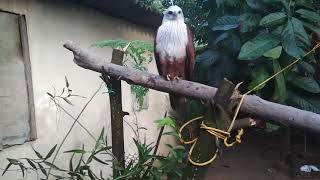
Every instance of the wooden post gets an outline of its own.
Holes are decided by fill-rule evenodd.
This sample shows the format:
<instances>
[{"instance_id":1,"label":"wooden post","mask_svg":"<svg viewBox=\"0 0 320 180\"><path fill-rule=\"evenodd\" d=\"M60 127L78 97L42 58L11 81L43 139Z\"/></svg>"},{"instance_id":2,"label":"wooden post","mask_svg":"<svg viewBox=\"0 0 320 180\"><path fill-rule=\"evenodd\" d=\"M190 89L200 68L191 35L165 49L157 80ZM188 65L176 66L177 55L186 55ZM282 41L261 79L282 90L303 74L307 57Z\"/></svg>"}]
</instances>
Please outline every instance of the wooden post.
<instances>
[{"instance_id":1,"label":"wooden post","mask_svg":"<svg viewBox=\"0 0 320 180\"><path fill-rule=\"evenodd\" d=\"M112 142L112 151L113 155L117 158L118 163L119 166L123 167L125 166L125 162L124 155L125 157L124 146L123 120L124 113L122 110L122 104L121 85L121 81L114 77L110 77L110 82L112 86L112 91L115 93L110 93L110 98L111 120ZM119 65L123 65L123 62L124 52L120 50L116 49L114 49L112 53L112 58L111 63L113 63ZM114 162L113 167L113 177L115 177L119 176L119 171L115 168L114 168L116 164Z\"/></svg>"},{"instance_id":2,"label":"wooden post","mask_svg":"<svg viewBox=\"0 0 320 180\"><path fill-rule=\"evenodd\" d=\"M221 84L215 95L211 100L208 110L205 116L204 123L208 126L224 130L227 130L231 121L231 116L223 109L228 109L230 102L230 98L236 86L229 81L225 79ZM191 154L191 157L193 161L202 163L210 160L214 155L217 149L219 149L219 140L204 130L200 130L198 138ZM208 165L202 166L196 166L190 163L189 162L187 166L184 170L182 179L203 179L207 171Z\"/></svg>"}]
</instances>

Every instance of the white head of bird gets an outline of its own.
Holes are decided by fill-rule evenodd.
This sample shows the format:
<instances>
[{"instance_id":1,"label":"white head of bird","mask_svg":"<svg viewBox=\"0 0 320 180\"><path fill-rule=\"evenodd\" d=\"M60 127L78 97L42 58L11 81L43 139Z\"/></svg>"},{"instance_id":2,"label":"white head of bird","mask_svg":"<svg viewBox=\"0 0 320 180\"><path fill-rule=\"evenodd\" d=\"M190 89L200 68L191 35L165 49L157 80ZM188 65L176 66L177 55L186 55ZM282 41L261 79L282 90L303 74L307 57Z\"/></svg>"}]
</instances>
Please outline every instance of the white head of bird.
<instances>
[{"instance_id":1,"label":"white head of bird","mask_svg":"<svg viewBox=\"0 0 320 180\"><path fill-rule=\"evenodd\" d=\"M182 10L179 6L173 5L166 9L163 13L164 14L163 18L162 23L170 21L180 21L184 22L184 16Z\"/></svg>"}]
</instances>

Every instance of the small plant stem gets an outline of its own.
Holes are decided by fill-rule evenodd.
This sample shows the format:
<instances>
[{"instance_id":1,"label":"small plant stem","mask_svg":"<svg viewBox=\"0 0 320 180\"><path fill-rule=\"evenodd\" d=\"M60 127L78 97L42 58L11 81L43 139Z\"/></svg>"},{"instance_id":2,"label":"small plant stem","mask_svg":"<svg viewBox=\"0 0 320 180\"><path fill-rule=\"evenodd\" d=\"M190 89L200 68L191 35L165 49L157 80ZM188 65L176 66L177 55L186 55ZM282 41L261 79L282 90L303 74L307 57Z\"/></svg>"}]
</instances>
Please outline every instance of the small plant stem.
<instances>
[{"instance_id":1,"label":"small plant stem","mask_svg":"<svg viewBox=\"0 0 320 180\"><path fill-rule=\"evenodd\" d=\"M99 86L99 87L94 93L88 101L84 106L78 115L73 123L69 129L67 133L64 137L57 150L51 163L54 164L55 161L59 152L62 147L62 146L71 132L73 128L78 121L81 116L82 115L84 111L96 95L100 90L103 84L102 82ZM48 171L47 180L48 180L50 175L51 170L51 166Z\"/></svg>"}]
</instances>

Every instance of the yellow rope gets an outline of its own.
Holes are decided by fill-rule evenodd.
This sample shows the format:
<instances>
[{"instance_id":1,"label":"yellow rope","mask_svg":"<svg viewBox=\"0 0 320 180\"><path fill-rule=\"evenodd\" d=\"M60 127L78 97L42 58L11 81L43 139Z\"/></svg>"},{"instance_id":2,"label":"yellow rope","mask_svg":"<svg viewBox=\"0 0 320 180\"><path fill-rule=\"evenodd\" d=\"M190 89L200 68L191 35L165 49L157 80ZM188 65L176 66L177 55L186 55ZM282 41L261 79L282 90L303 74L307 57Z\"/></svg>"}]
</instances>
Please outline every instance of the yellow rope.
<instances>
[{"instance_id":1,"label":"yellow rope","mask_svg":"<svg viewBox=\"0 0 320 180\"><path fill-rule=\"evenodd\" d=\"M209 133L218 138L223 140L226 147L231 147L237 143L241 143L241 136L243 135L244 131L244 130L239 128L238 133L235 137L235 141L231 143L226 142L230 136L230 132L232 131L234 124L244 100L245 96L256 90L258 88L274 78L281 73L285 71L297 63L302 58L296 58L294 61L284 68L274 74L273 75L257 85L253 88L244 94L242 96L237 107L232 120L229 127L227 131L224 131L216 128L210 127L205 125L203 121L202 122L200 126L201 129L204 129ZM215 160L217 156L218 151L218 147L216 150L214 155L211 159L207 161L202 163L196 162L192 160L191 155L196 144L198 138L188 141L183 140L181 133L184 128L191 123L199 120L204 118L203 116L199 116L190 120L184 124L183 124L179 130L179 136L182 143L187 144L192 144L192 145L188 154L188 159L191 164L198 166L204 166L209 164ZM303 56L303 58L307 56L311 53L313 52L320 47L320 43L317 43L312 49Z\"/></svg>"}]
</instances>

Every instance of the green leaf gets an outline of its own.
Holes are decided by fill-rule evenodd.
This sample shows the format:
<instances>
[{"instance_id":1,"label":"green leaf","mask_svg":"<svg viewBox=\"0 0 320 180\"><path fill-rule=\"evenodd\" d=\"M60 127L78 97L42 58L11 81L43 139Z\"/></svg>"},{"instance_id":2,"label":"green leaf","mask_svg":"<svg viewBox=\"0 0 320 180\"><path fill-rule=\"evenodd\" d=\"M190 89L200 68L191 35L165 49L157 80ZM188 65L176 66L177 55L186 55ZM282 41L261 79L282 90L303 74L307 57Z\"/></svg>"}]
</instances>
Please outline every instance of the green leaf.
<instances>
[{"instance_id":1,"label":"green leaf","mask_svg":"<svg viewBox=\"0 0 320 180\"><path fill-rule=\"evenodd\" d=\"M212 29L213 31L222 30L228 30L236 28L239 26L239 16L233 16L225 15L227 16L223 16L217 19L215 23L213 25Z\"/></svg>"},{"instance_id":2,"label":"green leaf","mask_svg":"<svg viewBox=\"0 0 320 180\"><path fill-rule=\"evenodd\" d=\"M96 47L101 47L99 48L106 47L111 47L113 49L123 49L128 43L128 41L121 39L115 39L111 40L107 40L96 42L96 43L91 45L91 46Z\"/></svg>"},{"instance_id":3,"label":"green leaf","mask_svg":"<svg viewBox=\"0 0 320 180\"><path fill-rule=\"evenodd\" d=\"M104 141L104 131L105 131L104 127L103 127L97 140L94 148L95 150L99 148L99 147Z\"/></svg>"},{"instance_id":4,"label":"green leaf","mask_svg":"<svg viewBox=\"0 0 320 180\"><path fill-rule=\"evenodd\" d=\"M312 31L317 34L318 37L320 37L320 28L309 23L307 23L303 22L303 26L310 30L311 31Z\"/></svg>"},{"instance_id":5,"label":"green leaf","mask_svg":"<svg viewBox=\"0 0 320 180\"><path fill-rule=\"evenodd\" d=\"M55 98L54 97L51 93L47 92L47 96L48 94L51 98Z\"/></svg>"},{"instance_id":6,"label":"green leaf","mask_svg":"<svg viewBox=\"0 0 320 180\"><path fill-rule=\"evenodd\" d=\"M93 159L98 162L105 165L107 165L109 164L105 162L94 156L93 155Z\"/></svg>"},{"instance_id":7,"label":"green leaf","mask_svg":"<svg viewBox=\"0 0 320 180\"><path fill-rule=\"evenodd\" d=\"M25 174L24 169L25 171L25 169L23 165L22 164L18 164L18 165L20 168L22 172L23 178Z\"/></svg>"},{"instance_id":8,"label":"green leaf","mask_svg":"<svg viewBox=\"0 0 320 180\"><path fill-rule=\"evenodd\" d=\"M239 19L240 25L240 32L243 33L250 32L254 30L255 30L255 28L259 26L259 22L261 18L259 14L247 13L243 13L245 14L240 15Z\"/></svg>"},{"instance_id":9,"label":"green leaf","mask_svg":"<svg viewBox=\"0 0 320 180\"><path fill-rule=\"evenodd\" d=\"M73 150L66 151L63 153L73 153L80 154L84 154L87 152L85 150L81 149L75 149Z\"/></svg>"},{"instance_id":10,"label":"green leaf","mask_svg":"<svg viewBox=\"0 0 320 180\"><path fill-rule=\"evenodd\" d=\"M282 42L282 46L284 49L289 55L297 58L302 56L305 54L305 50L308 49L311 44L308 36L302 24L298 19L294 18L292 18L292 19L288 21L285 27L282 32L281 36Z\"/></svg>"},{"instance_id":11,"label":"green leaf","mask_svg":"<svg viewBox=\"0 0 320 180\"><path fill-rule=\"evenodd\" d=\"M253 91L257 91L261 89L266 85L264 84L256 88L255 87L262 82L267 79L270 75L264 66L259 66L255 68L254 68L251 75L252 79L247 88L249 89L247 90L252 90L254 88L256 89Z\"/></svg>"},{"instance_id":12,"label":"green leaf","mask_svg":"<svg viewBox=\"0 0 320 180\"><path fill-rule=\"evenodd\" d=\"M248 6L252 8L253 9L260 9L261 8L263 4L262 4L261 0L246 0Z\"/></svg>"},{"instance_id":13,"label":"green leaf","mask_svg":"<svg viewBox=\"0 0 320 180\"><path fill-rule=\"evenodd\" d=\"M273 99L280 103L282 103L286 100L287 96L287 92L286 88L285 79L283 73L279 73L275 78L275 90L274 94ZM279 63L279 61L272 61L273 63L273 69L274 73L281 71L281 67Z\"/></svg>"},{"instance_id":14,"label":"green leaf","mask_svg":"<svg viewBox=\"0 0 320 180\"><path fill-rule=\"evenodd\" d=\"M91 180L96 180L96 179L93 174L93 173L89 168L88 173L88 175L90 179Z\"/></svg>"},{"instance_id":15,"label":"green leaf","mask_svg":"<svg viewBox=\"0 0 320 180\"><path fill-rule=\"evenodd\" d=\"M295 0L296 5L308 8L310 9L314 9L313 0Z\"/></svg>"},{"instance_id":16,"label":"green leaf","mask_svg":"<svg viewBox=\"0 0 320 180\"><path fill-rule=\"evenodd\" d=\"M273 60L275 60L279 58L281 54L282 50L282 47L280 46L278 46L270 50L263 54L263 56L264 56Z\"/></svg>"},{"instance_id":17,"label":"green leaf","mask_svg":"<svg viewBox=\"0 0 320 180\"><path fill-rule=\"evenodd\" d=\"M286 77L288 81L297 87L299 87L301 89L311 93L320 93L320 87L316 80L312 77L306 77L300 76L294 73L290 73L292 74L288 74Z\"/></svg>"},{"instance_id":18,"label":"green leaf","mask_svg":"<svg viewBox=\"0 0 320 180\"><path fill-rule=\"evenodd\" d=\"M57 146L57 143L49 152L46 156L45 159L47 159L51 157L55 150Z\"/></svg>"},{"instance_id":19,"label":"green leaf","mask_svg":"<svg viewBox=\"0 0 320 180\"><path fill-rule=\"evenodd\" d=\"M29 159L26 159L28 163L29 163L32 168L37 169L36 165Z\"/></svg>"},{"instance_id":20,"label":"green leaf","mask_svg":"<svg viewBox=\"0 0 320 180\"><path fill-rule=\"evenodd\" d=\"M176 126L174 120L170 119L172 118L166 117L162 119L160 119L155 121L156 124L157 122L157 128L159 128L163 127L168 126L172 128L175 128Z\"/></svg>"},{"instance_id":21,"label":"green leaf","mask_svg":"<svg viewBox=\"0 0 320 180\"><path fill-rule=\"evenodd\" d=\"M69 171L73 171L73 159L75 155L75 153L73 153L69 161Z\"/></svg>"},{"instance_id":22,"label":"green leaf","mask_svg":"<svg viewBox=\"0 0 320 180\"><path fill-rule=\"evenodd\" d=\"M300 17L304 18L310 21L315 23L320 22L320 18L319 14L318 14L315 12L308 10L304 9L300 9L296 11L296 13L300 14Z\"/></svg>"},{"instance_id":23,"label":"green leaf","mask_svg":"<svg viewBox=\"0 0 320 180\"><path fill-rule=\"evenodd\" d=\"M312 77L315 73L315 68L310 64L304 61L300 61L297 65L298 72L304 75L305 76L307 76Z\"/></svg>"},{"instance_id":24,"label":"green leaf","mask_svg":"<svg viewBox=\"0 0 320 180\"><path fill-rule=\"evenodd\" d=\"M69 88L69 83L67 77L65 75L65 83L67 88Z\"/></svg>"},{"instance_id":25,"label":"green leaf","mask_svg":"<svg viewBox=\"0 0 320 180\"><path fill-rule=\"evenodd\" d=\"M2 176L5 174L10 167L11 165L12 167L12 163L9 163L4 170L2 174Z\"/></svg>"},{"instance_id":26,"label":"green leaf","mask_svg":"<svg viewBox=\"0 0 320 180\"><path fill-rule=\"evenodd\" d=\"M226 39L229 35L229 33L227 32L225 32L223 33L216 38L214 42L215 46L216 45L220 42Z\"/></svg>"},{"instance_id":27,"label":"green leaf","mask_svg":"<svg viewBox=\"0 0 320 180\"><path fill-rule=\"evenodd\" d=\"M43 159L43 156L37 151L32 147L33 150L36 154L39 159Z\"/></svg>"},{"instance_id":28,"label":"green leaf","mask_svg":"<svg viewBox=\"0 0 320 180\"><path fill-rule=\"evenodd\" d=\"M267 27L271 27L277 25L283 24L285 21L287 17L287 15L285 13L281 12L277 12L275 13L271 13L262 18L260 22L260 26Z\"/></svg>"},{"instance_id":29,"label":"green leaf","mask_svg":"<svg viewBox=\"0 0 320 180\"><path fill-rule=\"evenodd\" d=\"M288 105L304 110L309 111L320 114L320 102L319 98L315 99L314 97L309 98L301 96L291 91L289 91L288 96L288 98L286 102Z\"/></svg>"},{"instance_id":30,"label":"green leaf","mask_svg":"<svg viewBox=\"0 0 320 180\"><path fill-rule=\"evenodd\" d=\"M63 100L70 105L74 106L73 105L72 102L65 97L63 97Z\"/></svg>"},{"instance_id":31,"label":"green leaf","mask_svg":"<svg viewBox=\"0 0 320 180\"><path fill-rule=\"evenodd\" d=\"M42 173L46 176L47 176L47 173L45 168L39 163L38 164L38 165Z\"/></svg>"},{"instance_id":32,"label":"green leaf","mask_svg":"<svg viewBox=\"0 0 320 180\"><path fill-rule=\"evenodd\" d=\"M269 34L261 34L257 36L252 40L250 40L244 44L241 48L240 53L238 58L241 60L254 60L260 57L265 53L271 49L277 46L280 42L278 39L279 38L275 35Z\"/></svg>"}]
</instances>

